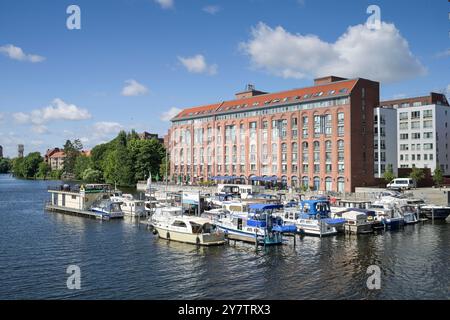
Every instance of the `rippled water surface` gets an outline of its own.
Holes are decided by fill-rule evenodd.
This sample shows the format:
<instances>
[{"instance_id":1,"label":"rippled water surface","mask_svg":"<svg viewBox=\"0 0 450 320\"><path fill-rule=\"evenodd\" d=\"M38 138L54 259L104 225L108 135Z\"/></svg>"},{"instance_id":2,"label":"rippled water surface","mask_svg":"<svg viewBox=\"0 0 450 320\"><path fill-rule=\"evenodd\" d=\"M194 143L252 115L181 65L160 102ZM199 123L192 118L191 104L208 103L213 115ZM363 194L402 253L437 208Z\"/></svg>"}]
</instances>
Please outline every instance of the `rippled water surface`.
<instances>
[{"instance_id":1,"label":"rippled water surface","mask_svg":"<svg viewBox=\"0 0 450 320\"><path fill-rule=\"evenodd\" d=\"M129 220L105 222L43 211L44 202L48 199L46 188L56 182L16 180L6 175L0 175L0 299L450 299L450 223L442 223L407 226L403 231L357 237L339 236L320 239L312 237L298 238L295 248L291 238L286 245L257 250L253 246L240 243L221 247L203 248L157 239L143 227ZM81 267L81 290L68 290L66 269L71 263ZM367 290L367 267L374 263L381 268L381 290Z\"/></svg>"}]
</instances>

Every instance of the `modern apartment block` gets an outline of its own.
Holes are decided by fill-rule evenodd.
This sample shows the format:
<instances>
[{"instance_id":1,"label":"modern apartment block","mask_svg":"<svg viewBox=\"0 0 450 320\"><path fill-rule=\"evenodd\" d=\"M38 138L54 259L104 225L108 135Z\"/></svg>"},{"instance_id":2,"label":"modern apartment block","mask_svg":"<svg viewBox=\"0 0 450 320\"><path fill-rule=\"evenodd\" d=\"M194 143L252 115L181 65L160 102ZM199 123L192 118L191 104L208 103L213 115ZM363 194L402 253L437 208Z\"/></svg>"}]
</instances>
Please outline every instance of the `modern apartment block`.
<instances>
[{"instance_id":1,"label":"modern apartment block","mask_svg":"<svg viewBox=\"0 0 450 320\"><path fill-rule=\"evenodd\" d=\"M314 86L275 93L267 93L256 90L251 85L243 92L236 93L236 99L185 109L172 119L172 124L168 134L168 144L170 155L170 172L174 181L202 181L219 176L243 183L250 183L258 179L270 178L289 186L303 186L318 190L341 191L353 191L356 186L372 185L374 176L374 114L374 110L379 104L379 83L365 79L346 79L333 76L315 79Z\"/></svg>"},{"instance_id":2,"label":"modern apartment block","mask_svg":"<svg viewBox=\"0 0 450 320\"><path fill-rule=\"evenodd\" d=\"M450 151L449 147L450 141L450 106L444 94L432 93L428 96L418 97L380 102L381 106L397 110L397 162L399 168L411 168L414 166L418 168L430 168L432 173L438 165L440 166L444 175L450 175Z\"/></svg>"},{"instance_id":3,"label":"modern apartment block","mask_svg":"<svg viewBox=\"0 0 450 320\"><path fill-rule=\"evenodd\" d=\"M23 158L24 156L24 146L23 144L19 144L18 147L18 156L19 158Z\"/></svg>"},{"instance_id":4,"label":"modern apartment block","mask_svg":"<svg viewBox=\"0 0 450 320\"><path fill-rule=\"evenodd\" d=\"M386 170L391 166L393 172L397 177L398 169L398 159L397 152L398 146L397 141L397 109L390 107L377 107L374 111L374 172L376 178L382 178Z\"/></svg>"},{"instance_id":5,"label":"modern apartment block","mask_svg":"<svg viewBox=\"0 0 450 320\"><path fill-rule=\"evenodd\" d=\"M0 158L3 158L3 148L0 144Z\"/></svg>"}]
</instances>

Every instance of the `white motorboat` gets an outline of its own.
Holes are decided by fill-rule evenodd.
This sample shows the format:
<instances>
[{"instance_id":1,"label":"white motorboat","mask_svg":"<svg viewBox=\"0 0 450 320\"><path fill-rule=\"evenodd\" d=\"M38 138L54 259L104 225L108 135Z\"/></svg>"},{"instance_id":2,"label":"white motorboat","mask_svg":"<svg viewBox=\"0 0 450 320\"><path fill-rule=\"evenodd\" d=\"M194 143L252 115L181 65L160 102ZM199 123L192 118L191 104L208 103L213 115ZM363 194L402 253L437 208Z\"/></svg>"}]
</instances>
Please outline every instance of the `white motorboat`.
<instances>
[{"instance_id":1,"label":"white motorboat","mask_svg":"<svg viewBox=\"0 0 450 320\"><path fill-rule=\"evenodd\" d=\"M94 212L99 218L106 219L123 218L124 214L121 208L119 203L113 202L110 200L102 200L93 204L93 205L90 209L90 211Z\"/></svg>"},{"instance_id":2,"label":"white motorboat","mask_svg":"<svg viewBox=\"0 0 450 320\"><path fill-rule=\"evenodd\" d=\"M122 194L122 191L115 190L110 198L112 202L120 204L122 210L125 215L133 217L143 217L147 215L147 213L145 209L145 205L144 201L134 199L133 195L129 194Z\"/></svg>"},{"instance_id":3,"label":"white motorboat","mask_svg":"<svg viewBox=\"0 0 450 320\"><path fill-rule=\"evenodd\" d=\"M192 244L207 246L216 245L221 245L225 243L225 234L219 230L211 220L195 216L182 215L182 209L178 207L163 207L161 208L157 208L155 212L149 220L154 229L154 233L158 235L160 238L170 240Z\"/></svg>"}]
</instances>

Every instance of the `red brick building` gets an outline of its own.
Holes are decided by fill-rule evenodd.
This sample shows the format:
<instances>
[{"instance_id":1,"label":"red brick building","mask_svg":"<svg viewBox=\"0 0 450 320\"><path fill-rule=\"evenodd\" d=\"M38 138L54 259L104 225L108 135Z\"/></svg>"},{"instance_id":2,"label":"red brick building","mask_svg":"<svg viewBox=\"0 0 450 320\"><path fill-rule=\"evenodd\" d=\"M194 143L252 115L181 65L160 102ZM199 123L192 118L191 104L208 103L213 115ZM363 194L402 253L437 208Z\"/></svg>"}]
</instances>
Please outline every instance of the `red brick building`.
<instances>
[{"instance_id":1,"label":"red brick building","mask_svg":"<svg viewBox=\"0 0 450 320\"><path fill-rule=\"evenodd\" d=\"M172 124L168 134L168 141L170 156L170 172L174 181L200 181L219 176L227 176L232 180L248 183L262 179L271 178L290 186L304 186L319 190L342 191L353 191L356 186L372 185L374 173L373 144L373 109L379 105L379 83L364 79L346 79L331 76L315 79L314 86L275 93L267 93L255 90L251 85L245 92L236 93L236 99L203 106L185 109L172 119Z\"/></svg>"}]
</instances>

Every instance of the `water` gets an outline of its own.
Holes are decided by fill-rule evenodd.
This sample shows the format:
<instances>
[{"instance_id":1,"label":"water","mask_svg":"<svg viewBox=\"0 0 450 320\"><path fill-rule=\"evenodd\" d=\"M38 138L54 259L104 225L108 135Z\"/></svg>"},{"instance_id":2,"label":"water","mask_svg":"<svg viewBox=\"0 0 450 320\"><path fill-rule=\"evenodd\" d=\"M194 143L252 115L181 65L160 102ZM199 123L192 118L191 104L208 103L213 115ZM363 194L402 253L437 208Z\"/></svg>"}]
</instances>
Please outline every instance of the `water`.
<instances>
[{"instance_id":1,"label":"water","mask_svg":"<svg viewBox=\"0 0 450 320\"><path fill-rule=\"evenodd\" d=\"M252 246L240 243L220 247L204 248L158 239L143 227L131 221L102 221L43 211L44 202L48 199L47 187L56 182L16 180L6 175L0 175L0 299L449 299L450 223L442 223L407 226L403 231L355 237L336 236L322 239L311 237L298 238L295 249L292 240L287 245L257 250ZM68 290L66 269L71 263L81 267L81 290ZM367 290L367 267L374 264L378 265L382 270L380 290Z\"/></svg>"}]
</instances>

